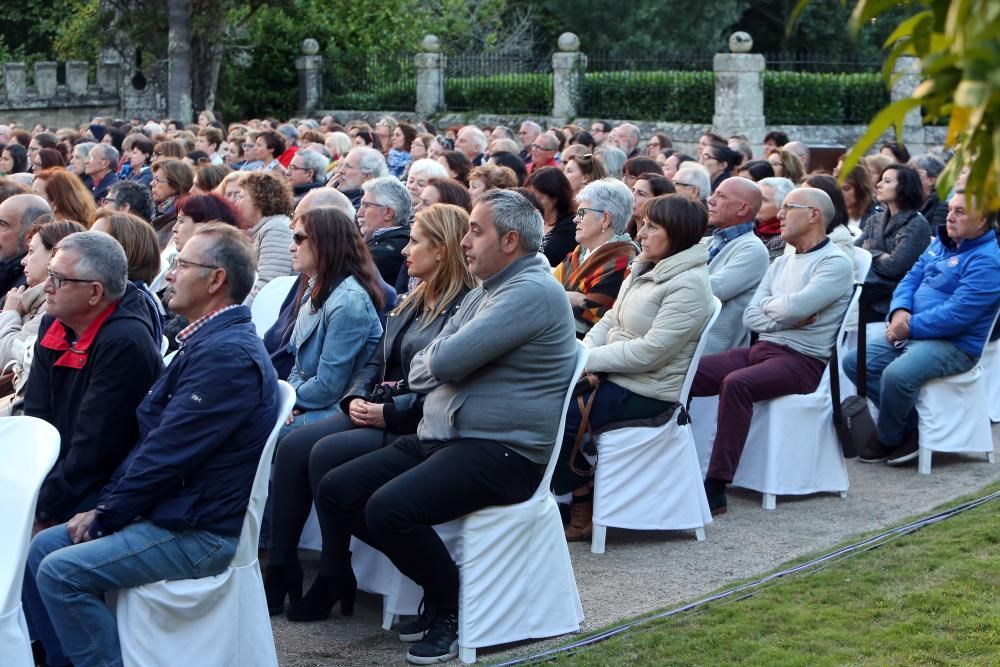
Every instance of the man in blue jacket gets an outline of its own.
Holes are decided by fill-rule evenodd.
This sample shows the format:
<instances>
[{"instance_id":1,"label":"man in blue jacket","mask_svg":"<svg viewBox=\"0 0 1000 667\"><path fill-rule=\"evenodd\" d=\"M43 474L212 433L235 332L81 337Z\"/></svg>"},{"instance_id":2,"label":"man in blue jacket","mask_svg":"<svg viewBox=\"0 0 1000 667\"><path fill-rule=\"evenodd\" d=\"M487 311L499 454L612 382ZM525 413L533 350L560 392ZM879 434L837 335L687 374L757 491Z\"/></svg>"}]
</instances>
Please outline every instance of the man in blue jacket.
<instances>
[{"instance_id":1,"label":"man in blue jacket","mask_svg":"<svg viewBox=\"0 0 1000 667\"><path fill-rule=\"evenodd\" d=\"M936 238L894 290L885 340L871 341L867 349L867 395L879 406L878 441L860 453L860 460L866 462L886 461L890 465L902 465L918 456L916 400L920 387L932 379L962 373L971 369L978 362L1000 303L1000 251L995 234L996 212L988 215L976 211L973 201L959 188L949 203L946 225L939 226ZM857 375L857 351L853 350L844 359L844 371L855 383Z\"/></svg>"},{"instance_id":2,"label":"man in blue jacket","mask_svg":"<svg viewBox=\"0 0 1000 667\"><path fill-rule=\"evenodd\" d=\"M137 586L154 581L207 577L224 571L235 553L261 451L278 418L277 379L243 302L254 282L254 262L241 232L219 223L202 225L172 264L167 279L174 289L169 307L192 322L177 336L181 349L138 408L139 441L98 496L97 507L38 534L30 547L28 564L49 616L33 621L51 664L61 664L54 654L77 665L122 665L115 618L103 600L106 591ZM49 620L52 626L40 627L38 622Z\"/></svg>"}]
</instances>

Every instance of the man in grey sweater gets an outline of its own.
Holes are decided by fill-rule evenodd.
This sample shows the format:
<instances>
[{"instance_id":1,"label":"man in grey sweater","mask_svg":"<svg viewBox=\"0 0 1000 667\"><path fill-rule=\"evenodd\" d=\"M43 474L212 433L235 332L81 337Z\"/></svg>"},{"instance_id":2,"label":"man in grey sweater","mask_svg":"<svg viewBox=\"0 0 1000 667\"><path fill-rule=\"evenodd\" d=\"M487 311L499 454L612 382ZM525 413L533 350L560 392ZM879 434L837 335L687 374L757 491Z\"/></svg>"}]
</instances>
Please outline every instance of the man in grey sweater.
<instances>
[{"instance_id":1,"label":"man in grey sweater","mask_svg":"<svg viewBox=\"0 0 1000 667\"><path fill-rule=\"evenodd\" d=\"M691 391L692 396L719 396L718 427L705 482L706 493L713 515L726 511L725 485L732 481L749 431L754 403L796 393L802 394L815 392L828 361L852 293L854 263L826 237L827 225L834 215L834 207L827 193L813 188L799 188L788 195L778 213L782 238L796 249L796 253L779 257L771 265L745 310L744 323L749 329L759 333L759 339L754 345L704 357L701 361Z\"/></svg>"},{"instance_id":2,"label":"man in grey sweater","mask_svg":"<svg viewBox=\"0 0 1000 667\"><path fill-rule=\"evenodd\" d=\"M336 468L328 486L333 492L317 499L327 511L350 523L358 536L383 551L402 572L424 588L424 613L400 629L401 640L417 641L406 655L413 664L432 664L456 656L459 580L457 567L433 527L488 506L512 504L527 500L537 488L556 440L564 396L573 379L576 351L574 318L563 288L551 278L548 265L537 257L543 229L541 216L520 193L494 189L479 198L462 245L471 272L484 282L470 293L439 336L413 358L408 380L411 390L427 395L417 435L400 438L386 447Z\"/></svg>"}]
</instances>

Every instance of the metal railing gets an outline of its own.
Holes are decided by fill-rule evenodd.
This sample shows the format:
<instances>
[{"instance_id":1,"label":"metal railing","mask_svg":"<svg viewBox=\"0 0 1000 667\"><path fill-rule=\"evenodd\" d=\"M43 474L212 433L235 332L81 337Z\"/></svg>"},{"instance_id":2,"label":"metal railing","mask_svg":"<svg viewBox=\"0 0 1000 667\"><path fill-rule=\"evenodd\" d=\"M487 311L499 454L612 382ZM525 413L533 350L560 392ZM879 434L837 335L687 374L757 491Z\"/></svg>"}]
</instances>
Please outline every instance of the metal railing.
<instances>
[{"instance_id":1,"label":"metal railing","mask_svg":"<svg viewBox=\"0 0 1000 667\"><path fill-rule=\"evenodd\" d=\"M389 53L385 54L343 54L325 57L324 91L327 108L347 109L412 110L416 103L416 71L412 53Z\"/></svg>"}]
</instances>

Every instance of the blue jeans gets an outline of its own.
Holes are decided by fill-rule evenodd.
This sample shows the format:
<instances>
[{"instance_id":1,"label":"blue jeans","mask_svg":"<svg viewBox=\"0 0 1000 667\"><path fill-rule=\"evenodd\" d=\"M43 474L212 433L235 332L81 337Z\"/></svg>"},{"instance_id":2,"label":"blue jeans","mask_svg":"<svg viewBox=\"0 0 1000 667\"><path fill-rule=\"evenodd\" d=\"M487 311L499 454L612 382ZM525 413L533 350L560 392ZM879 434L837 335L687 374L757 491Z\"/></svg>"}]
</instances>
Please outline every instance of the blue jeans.
<instances>
[{"instance_id":1,"label":"blue jeans","mask_svg":"<svg viewBox=\"0 0 1000 667\"><path fill-rule=\"evenodd\" d=\"M947 341L935 339L909 340L904 347L898 349L882 336L867 342L867 395L879 408L877 427L880 441L886 446L897 447L901 445L906 435L917 430L916 400L919 389L930 380L966 372L974 366L977 360ZM857 349L853 349L843 359L843 369L853 383L857 384Z\"/></svg>"},{"instance_id":2,"label":"blue jeans","mask_svg":"<svg viewBox=\"0 0 1000 667\"><path fill-rule=\"evenodd\" d=\"M220 573L227 568L236 552L238 536L221 536L201 530L175 532L141 520L109 536L73 545L65 523L51 528L36 535L29 549L28 567L47 613L47 619L32 613L33 638L42 641L51 665L67 659L78 667L123 665L115 616L103 599L106 591L136 587L150 582L206 577Z\"/></svg>"}]
</instances>

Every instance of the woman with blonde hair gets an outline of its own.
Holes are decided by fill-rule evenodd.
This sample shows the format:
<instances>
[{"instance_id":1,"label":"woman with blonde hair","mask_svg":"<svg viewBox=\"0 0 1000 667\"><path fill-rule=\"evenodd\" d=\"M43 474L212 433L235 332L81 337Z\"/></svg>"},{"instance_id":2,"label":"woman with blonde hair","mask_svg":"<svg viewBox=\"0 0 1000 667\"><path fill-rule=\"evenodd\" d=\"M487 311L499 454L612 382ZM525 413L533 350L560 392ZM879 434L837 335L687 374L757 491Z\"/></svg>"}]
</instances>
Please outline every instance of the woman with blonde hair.
<instances>
[{"instance_id":1,"label":"woman with blonde hair","mask_svg":"<svg viewBox=\"0 0 1000 667\"><path fill-rule=\"evenodd\" d=\"M166 159L176 159L181 160L186 156L188 151L182 142L174 140L166 140L155 144L152 155L153 162Z\"/></svg>"},{"instance_id":2,"label":"woman with blonde hair","mask_svg":"<svg viewBox=\"0 0 1000 667\"><path fill-rule=\"evenodd\" d=\"M599 158L590 153L572 154L566 157L564 152L563 171L569 181L575 196L589 183L605 178L607 174L602 162Z\"/></svg>"},{"instance_id":3,"label":"woman with blonde hair","mask_svg":"<svg viewBox=\"0 0 1000 667\"><path fill-rule=\"evenodd\" d=\"M767 157L773 169L775 177L783 177L788 179L797 184L801 183L805 176L805 170L800 158L793 152L784 148L778 148Z\"/></svg>"},{"instance_id":4,"label":"woman with blonde hair","mask_svg":"<svg viewBox=\"0 0 1000 667\"><path fill-rule=\"evenodd\" d=\"M56 167L36 172L32 187L34 193L45 199L51 205L54 217L75 221L89 228L95 220L96 212L92 194L78 177L61 167Z\"/></svg>"},{"instance_id":5,"label":"woman with blonde hair","mask_svg":"<svg viewBox=\"0 0 1000 667\"><path fill-rule=\"evenodd\" d=\"M311 621L325 619L339 599L343 615L352 613L356 584L351 568L349 545L351 535L349 526L343 525L323 506L325 476L336 467L386 445L402 435L415 433L422 414L423 395L408 391L406 382L412 357L434 339L457 310L467 292L477 284L467 268L460 244L469 228L469 214L457 205L437 204L415 215L410 242L403 250L410 273L423 281L391 313L382 339L368 363L355 374L340 404L343 413L291 433L279 443L271 493L273 520L265 587L270 614L281 614L286 596L292 601L286 614L291 621ZM305 597L301 597L302 571L296 545L315 498L323 537L319 576Z\"/></svg>"},{"instance_id":6,"label":"woman with blonde hair","mask_svg":"<svg viewBox=\"0 0 1000 667\"><path fill-rule=\"evenodd\" d=\"M239 201L242 195L242 189L241 182L245 174L239 171L232 171L226 175L215 189L214 192L235 204Z\"/></svg>"}]
</instances>

